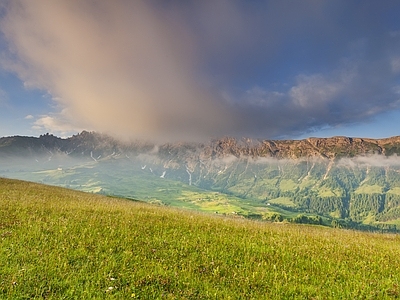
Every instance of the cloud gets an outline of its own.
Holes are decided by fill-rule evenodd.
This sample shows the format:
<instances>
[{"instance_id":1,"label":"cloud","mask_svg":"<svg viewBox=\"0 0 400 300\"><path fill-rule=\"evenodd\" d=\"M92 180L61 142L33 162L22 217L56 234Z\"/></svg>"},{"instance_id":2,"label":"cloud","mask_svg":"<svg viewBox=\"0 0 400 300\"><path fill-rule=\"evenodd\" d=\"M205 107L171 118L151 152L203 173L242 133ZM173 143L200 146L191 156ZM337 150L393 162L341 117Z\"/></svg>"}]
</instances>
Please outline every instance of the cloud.
<instances>
[{"instance_id":1,"label":"cloud","mask_svg":"<svg viewBox=\"0 0 400 300\"><path fill-rule=\"evenodd\" d=\"M37 128L84 128L126 137L168 139L198 139L228 135L270 138L293 136L318 128L364 122L383 112L399 108L398 88L400 37L398 29L383 25L379 16L390 17L390 13L400 7L393 4L373 4L363 7L344 1L329 2L308 0L294 3L285 1L181 1L107 0L91 1L14 0L5 2L1 15L0 27L10 50L3 55L2 66L18 74L27 87L42 89L50 94L60 109L69 112L44 116L36 123Z\"/></svg>"},{"instance_id":2,"label":"cloud","mask_svg":"<svg viewBox=\"0 0 400 300\"><path fill-rule=\"evenodd\" d=\"M33 119L34 119L34 116L32 115L27 115L27 117L26 115L24 119L28 120Z\"/></svg>"},{"instance_id":3,"label":"cloud","mask_svg":"<svg viewBox=\"0 0 400 300\"><path fill-rule=\"evenodd\" d=\"M400 165L400 158L396 155L394 155L387 157L383 155L379 155L375 154L376 155L364 156L359 156L352 158L343 158L339 160L338 164L339 166L354 167L399 167Z\"/></svg>"},{"instance_id":4,"label":"cloud","mask_svg":"<svg viewBox=\"0 0 400 300\"><path fill-rule=\"evenodd\" d=\"M67 107L73 117L69 122L79 122L97 130L141 137L160 137L173 135L183 139L193 136L209 136L219 129L226 130L229 124L229 114L207 89L203 88L196 82L202 80L193 72L197 57L192 56L192 44L191 37L182 26L158 12L145 1L72 1L63 1L57 2L42 0L34 3L29 1L10 1L1 25L4 33L10 45L13 56L3 63L8 68L18 73L28 86L47 90L62 107Z\"/></svg>"},{"instance_id":5,"label":"cloud","mask_svg":"<svg viewBox=\"0 0 400 300\"><path fill-rule=\"evenodd\" d=\"M33 124L32 129L40 133L47 132L59 135L62 137L66 137L76 133L81 132L85 128L80 128L71 124L68 117L68 110L64 109L61 113L58 113L50 115L43 115L36 119ZM32 119L35 117L29 115L24 118L27 119Z\"/></svg>"},{"instance_id":6,"label":"cloud","mask_svg":"<svg viewBox=\"0 0 400 300\"><path fill-rule=\"evenodd\" d=\"M259 128L259 137L263 133L268 132L274 136L293 136L319 128L367 122L373 117L382 113L400 108L399 88L396 84L396 77L392 76L389 58L385 63L379 64L373 61L343 61L339 67L329 72L309 75L301 74L297 76L293 85L279 91L269 90L263 90L258 87L247 91L243 96L243 101L237 101L237 106L243 118L242 123L244 127L250 118L254 128Z\"/></svg>"}]
</instances>

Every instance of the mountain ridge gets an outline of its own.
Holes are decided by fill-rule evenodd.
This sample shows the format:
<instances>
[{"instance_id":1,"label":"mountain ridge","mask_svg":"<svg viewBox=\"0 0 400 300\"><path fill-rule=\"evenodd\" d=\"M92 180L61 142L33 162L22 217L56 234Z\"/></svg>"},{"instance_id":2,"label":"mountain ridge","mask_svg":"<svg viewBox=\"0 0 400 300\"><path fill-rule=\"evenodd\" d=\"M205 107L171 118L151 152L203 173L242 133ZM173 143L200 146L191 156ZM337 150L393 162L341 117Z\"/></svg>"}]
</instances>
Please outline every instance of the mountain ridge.
<instances>
[{"instance_id":1,"label":"mountain ridge","mask_svg":"<svg viewBox=\"0 0 400 300\"><path fill-rule=\"evenodd\" d=\"M88 155L90 151L96 151L97 155L108 155L117 151L122 153L129 152L141 153L157 148L162 155L172 154L181 155L201 151L201 156L205 159L220 157L231 155L238 157L246 156L253 157L271 157L281 159L292 159L312 157L318 157L330 159L378 154L387 156L400 154L400 136L379 139L338 136L325 138L312 137L300 140L255 140L247 138L238 139L229 137L211 140L205 143L191 143L183 142L159 144L143 141L123 142L104 134L84 131L76 135L63 139L50 134L42 135L38 137L16 136L0 138L0 155L9 154L16 155L20 153L24 155L29 153L37 154L43 151L58 151L74 155Z\"/></svg>"}]
</instances>

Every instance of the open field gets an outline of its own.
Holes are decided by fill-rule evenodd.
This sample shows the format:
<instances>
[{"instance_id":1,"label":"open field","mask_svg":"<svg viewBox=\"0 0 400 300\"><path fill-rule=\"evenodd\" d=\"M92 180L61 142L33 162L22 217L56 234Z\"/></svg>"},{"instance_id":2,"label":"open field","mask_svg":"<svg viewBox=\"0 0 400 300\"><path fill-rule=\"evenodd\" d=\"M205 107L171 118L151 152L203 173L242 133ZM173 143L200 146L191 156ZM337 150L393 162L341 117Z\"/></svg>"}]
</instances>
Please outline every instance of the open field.
<instances>
[{"instance_id":1,"label":"open field","mask_svg":"<svg viewBox=\"0 0 400 300\"><path fill-rule=\"evenodd\" d=\"M400 237L396 235L367 233L301 225L259 222L211 215L150 205L145 203L112 198L30 183L0 179L0 299L229 299L390 299L400 297Z\"/></svg>"}]
</instances>

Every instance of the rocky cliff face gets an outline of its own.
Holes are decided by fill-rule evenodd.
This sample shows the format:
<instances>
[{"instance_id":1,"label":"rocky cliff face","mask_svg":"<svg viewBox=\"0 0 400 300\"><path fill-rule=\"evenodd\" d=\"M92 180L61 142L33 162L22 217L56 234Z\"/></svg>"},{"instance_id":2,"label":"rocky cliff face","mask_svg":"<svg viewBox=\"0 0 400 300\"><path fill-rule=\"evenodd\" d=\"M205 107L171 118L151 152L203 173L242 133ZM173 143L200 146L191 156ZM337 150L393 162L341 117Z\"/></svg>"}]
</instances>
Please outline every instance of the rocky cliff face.
<instances>
[{"instance_id":1,"label":"rocky cliff face","mask_svg":"<svg viewBox=\"0 0 400 300\"><path fill-rule=\"evenodd\" d=\"M231 154L238 157L244 155L256 157L270 157L292 159L306 157L319 157L332 159L342 157L351 157L359 155L368 155L377 154L388 155L400 153L400 137L394 137L383 139L353 138L344 137L333 137L329 138L310 138L302 140L273 140L253 141L248 139L240 141L230 138L223 139L212 142L210 146L213 148L216 154Z\"/></svg>"},{"instance_id":2,"label":"rocky cliff face","mask_svg":"<svg viewBox=\"0 0 400 300\"><path fill-rule=\"evenodd\" d=\"M32 137L5 137L0 139L0 154L17 155L36 154L47 151L59 151L75 156L90 155L90 151L103 156L119 153L132 153L137 154L156 151L161 158L172 159L182 162L195 158L201 160L221 158L228 156L243 157L271 157L281 159L312 158L312 157L332 159L344 157L364 156L376 154L388 156L395 154L400 154L400 136L382 139L340 137L322 138L311 138L300 140L261 140L243 139L239 140L227 137L210 141L206 143L169 143L160 145L139 141L127 143L118 141L106 135L86 131L66 139L62 139L48 134L36 138Z\"/></svg>"}]
</instances>

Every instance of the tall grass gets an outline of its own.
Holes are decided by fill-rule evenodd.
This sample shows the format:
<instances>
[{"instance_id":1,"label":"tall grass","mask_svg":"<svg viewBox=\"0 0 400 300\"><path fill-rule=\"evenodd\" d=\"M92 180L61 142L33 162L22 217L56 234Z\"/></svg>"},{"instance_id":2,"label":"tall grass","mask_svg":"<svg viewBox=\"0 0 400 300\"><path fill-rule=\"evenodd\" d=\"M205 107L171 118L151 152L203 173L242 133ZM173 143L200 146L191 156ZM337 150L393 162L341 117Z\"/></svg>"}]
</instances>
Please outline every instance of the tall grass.
<instances>
[{"instance_id":1,"label":"tall grass","mask_svg":"<svg viewBox=\"0 0 400 300\"><path fill-rule=\"evenodd\" d=\"M400 237L396 235L366 233L300 225L264 223L240 219L226 218L186 211L148 205L143 203L111 198L25 182L0 179L0 299L390 299L400 297Z\"/></svg>"}]
</instances>

